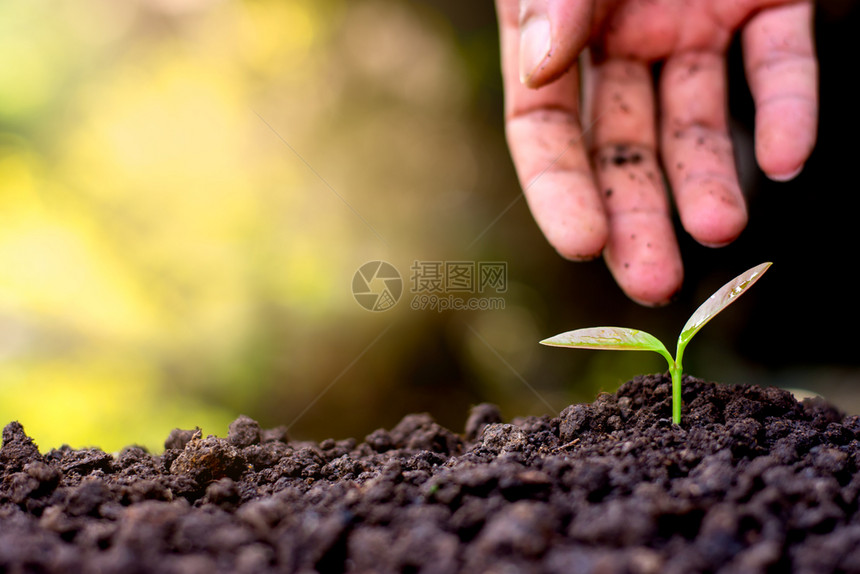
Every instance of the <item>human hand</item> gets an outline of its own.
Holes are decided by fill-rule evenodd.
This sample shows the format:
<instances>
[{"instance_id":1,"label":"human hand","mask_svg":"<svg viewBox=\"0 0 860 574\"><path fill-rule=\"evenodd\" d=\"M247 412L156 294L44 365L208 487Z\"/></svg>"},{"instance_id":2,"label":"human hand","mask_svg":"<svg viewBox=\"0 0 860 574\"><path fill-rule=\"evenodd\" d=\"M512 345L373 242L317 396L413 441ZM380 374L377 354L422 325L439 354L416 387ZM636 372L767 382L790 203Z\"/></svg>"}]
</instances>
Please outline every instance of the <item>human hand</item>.
<instances>
[{"instance_id":1,"label":"human hand","mask_svg":"<svg viewBox=\"0 0 860 574\"><path fill-rule=\"evenodd\" d=\"M817 73L812 37L812 3L765 0L495 0L500 24L507 138L517 172L533 216L550 243L567 259L582 260L602 255L619 286L635 301L649 305L666 304L681 286L683 270L662 173L671 187L683 228L702 245L717 247L732 242L748 222L746 208L736 173L728 130L725 54L734 32L741 29L745 69L756 107L755 150L758 164L772 180L790 180L801 170L815 143L818 111ZM663 61L655 97L651 65ZM591 59L579 70L578 55L589 46ZM585 101L580 102L581 70Z\"/></svg>"}]
</instances>

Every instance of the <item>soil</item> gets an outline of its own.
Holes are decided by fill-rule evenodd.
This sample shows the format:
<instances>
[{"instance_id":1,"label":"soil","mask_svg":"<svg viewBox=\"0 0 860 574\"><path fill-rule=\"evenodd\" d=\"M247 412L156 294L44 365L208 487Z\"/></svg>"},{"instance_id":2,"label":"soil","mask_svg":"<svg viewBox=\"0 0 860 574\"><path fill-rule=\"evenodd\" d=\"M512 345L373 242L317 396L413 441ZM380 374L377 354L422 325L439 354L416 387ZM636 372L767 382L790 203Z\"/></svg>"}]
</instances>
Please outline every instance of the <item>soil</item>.
<instances>
[{"instance_id":1,"label":"soil","mask_svg":"<svg viewBox=\"0 0 860 574\"><path fill-rule=\"evenodd\" d=\"M61 448L42 454L17 422L5 426L0 459L0 572L245 573L289 572L518 573L860 572L860 416L845 416L822 400L799 403L786 391L752 386L725 386L686 378L682 426L671 424L670 381L663 375L636 378L591 404L572 405L555 418L522 418L503 425L497 408L484 403L471 410L462 435L444 429L425 413L406 416L393 430L377 430L361 441L290 442L284 429L264 430L245 416L231 424L227 438L202 437L200 431L172 431L160 456L133 446L114 456L95 449Z\"/></svg>"}]
</instances>

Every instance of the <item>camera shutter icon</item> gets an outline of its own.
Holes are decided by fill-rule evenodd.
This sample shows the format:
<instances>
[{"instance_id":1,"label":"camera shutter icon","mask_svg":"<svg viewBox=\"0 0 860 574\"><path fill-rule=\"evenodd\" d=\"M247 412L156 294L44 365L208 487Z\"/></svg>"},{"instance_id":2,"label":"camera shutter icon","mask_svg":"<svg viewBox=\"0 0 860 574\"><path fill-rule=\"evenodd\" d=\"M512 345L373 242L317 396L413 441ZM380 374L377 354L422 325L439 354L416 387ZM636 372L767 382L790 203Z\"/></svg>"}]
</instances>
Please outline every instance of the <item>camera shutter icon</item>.
<instances>
[{"instance_id":1,"label":"camera shutter icon","mask_svg":"<svg viewBox=\"0 0 860 574\"><path fill-rule=\"evenodd\" d=\"M389 263L384 261L371 261L364 264L355 272L352 283L352 292L359 305L370 311L378 312L390 309L399 301L403 291L403 280L397 269Z\"/></svg>"}]
</instances>

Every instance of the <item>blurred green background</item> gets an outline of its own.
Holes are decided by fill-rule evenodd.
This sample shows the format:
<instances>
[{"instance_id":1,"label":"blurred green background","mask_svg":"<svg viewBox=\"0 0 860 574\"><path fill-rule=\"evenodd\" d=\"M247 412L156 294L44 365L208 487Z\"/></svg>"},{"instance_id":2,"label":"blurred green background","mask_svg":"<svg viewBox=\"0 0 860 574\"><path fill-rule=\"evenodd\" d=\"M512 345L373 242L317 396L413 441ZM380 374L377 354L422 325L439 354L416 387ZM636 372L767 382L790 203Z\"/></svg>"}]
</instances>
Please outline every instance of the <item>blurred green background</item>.
<instances>
[{"instance_id":1,"label":"blurred green background","mask_svg":"<svg viewBox=\"0 0 860 574\"><path fill-rule=\"evenodd\" d=\"M135 443L159 452L171 428L202 426L204 433L224 435L229 421L244 412L267 426L287 425L295 438L362 436L413 411L427 411L452 429L460 429L471 403L496 401L506 417L557 412L572 401L588 401L639 373L666 370L660 356L565 351L540 347L537 340L573 328L607 323L639 327L672 341L688 315L710 292L744 269L767 259L776 263L764 282L698 336L685 361L688 372L711 380L773 384L819 391L848 411L859 412L860 361L854 344L857 192L855 91L848 86L856 68L856 2L821 2L817 24L822 70L820 143L802 176L787 185L767 182L751 160L752 109L736 45L732 49L732 107L739 165L750 202L751 226L737 243L722 250L705 249L682 236L688 278L677 302L660 310L642 308L621 295L600 261L576 265L563 260L545 243L522 200L504 142L496 24L492 3L389 0L76 0L4 0L0 5L0 421L20 420L43 450L65 443L113 450ZM434 312L410 310L410 265L415 261L506 261L509 282L503 310ZM400 270L407 289L396 308L375 314L361 308L350 293L354 271L369 260L388 260Z\"/></svg>"}]
</instances>

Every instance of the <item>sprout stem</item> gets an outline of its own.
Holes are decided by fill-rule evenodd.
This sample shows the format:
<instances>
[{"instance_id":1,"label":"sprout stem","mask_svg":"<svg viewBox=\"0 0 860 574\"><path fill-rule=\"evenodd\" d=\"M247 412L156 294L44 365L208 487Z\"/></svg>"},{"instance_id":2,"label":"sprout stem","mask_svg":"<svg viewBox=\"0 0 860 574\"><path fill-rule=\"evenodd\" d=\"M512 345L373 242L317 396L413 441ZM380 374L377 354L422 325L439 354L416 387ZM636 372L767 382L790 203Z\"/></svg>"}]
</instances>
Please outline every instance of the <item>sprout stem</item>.
<instances>
[{"instance_id":1,"label":"sprout stem","mask_svg":"<svg viewBox=\"0 0 860 574\"><path fill-rule=\"evenodd\" d=\"M684 341L680 337L676 350L676 356L670 365L670 373L672 378L673 408L673 423L680 425L681 421L682 397L682 379L683 373L682 358L686 343L690 340Z\"/></svg>"},{"instance_id":2,"label":"sprout stem","mask_svg":"<svg viewBox=\"0 0 860 574\"><path fill-rule=\"evenodd\" d=\"M673 423L680 425L681 421L682 393L681 382L682 384L682 371L681 366L676 362L670 369L672 380L672 391L673 397L672 401L673 413Z\"/></svg>"},{"instance_id":3,"label":"sprout stem","mask_svg":"<svg viewBox=\"0 0 860 574\"><path fill-rule=\"evenodd\" d=\"M681 407L682 395L681 391L682 373L683 375L681 360L685 344L679 344L676 351L677 359L672 357L670 353L664 348L654 349L665 358L667 362L672 380L672 401L673 423L680 425L681 417Z\"/></svg>"}]
</instances>

